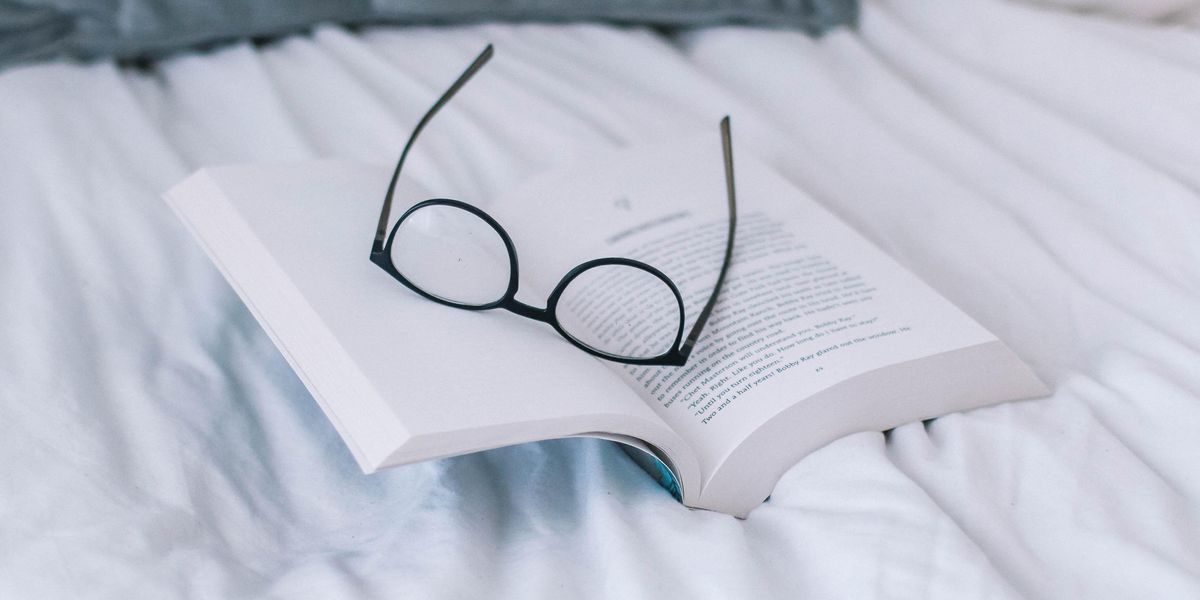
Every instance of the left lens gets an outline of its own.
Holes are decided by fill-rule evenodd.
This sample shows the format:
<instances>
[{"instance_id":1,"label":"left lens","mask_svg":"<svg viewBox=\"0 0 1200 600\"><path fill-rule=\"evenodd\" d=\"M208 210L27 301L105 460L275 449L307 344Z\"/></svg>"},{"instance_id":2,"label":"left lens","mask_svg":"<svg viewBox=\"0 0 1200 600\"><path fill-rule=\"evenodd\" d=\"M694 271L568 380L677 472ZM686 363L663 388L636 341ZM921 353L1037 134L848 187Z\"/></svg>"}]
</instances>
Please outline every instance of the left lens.
<instances>
[{"instance_id":1,"label":"left lens","mask_svg":"<svg viewBox=\"0 0 1200 600\"><path fill-rule=\"evenodd\" d=\"M408 214L397 226L391 247L391 261L396 270L414 285L429 294L452 303L470 307L485 306L504 298L512 276L507 248L499 232L480 216L458 206L433 203Z\"/></svg>"},{"instance_id":2,"label":"left lens","mask_svg":"<svg viewBox=\"0 0 1200 600\"><path fill-rule=\"evenodd\" d=\"M654 358L671 351L682 326L680 304L672 289L658 276L641 268L616 264L602 264L583 271L567 283L557 303L555 311L560 325L572 339L603 354L624 358Z\"/></svg>"}]
</instances>

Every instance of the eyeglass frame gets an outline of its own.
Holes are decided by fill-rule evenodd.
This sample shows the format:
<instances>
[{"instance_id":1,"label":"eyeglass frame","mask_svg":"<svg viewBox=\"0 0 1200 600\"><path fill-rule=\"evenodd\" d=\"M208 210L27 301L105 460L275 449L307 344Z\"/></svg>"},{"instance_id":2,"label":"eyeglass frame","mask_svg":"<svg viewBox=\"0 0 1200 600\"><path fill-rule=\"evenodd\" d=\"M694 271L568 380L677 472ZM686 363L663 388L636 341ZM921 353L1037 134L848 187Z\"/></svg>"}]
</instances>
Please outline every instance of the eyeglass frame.
<instances>
[{"instance_id":1,"label":"eyeglass frame","mask_svg":"<svg viewBox=\"0 0 1200 600\"><path fill-rule=\"evenodd\" d=\"M568 271L551 292L544 309L526 304L515 298L519 285L519 268L516 250L511 238L498 221L476 206L456 199L442 198L428 199L413 205L403 213L388 233L388 222L398 179L405 161L416 139L431 119L494 55L493 45L489 44L425 114L414 129L403 149L387 189L370 254L370 260L403 285L423 297L443 305L466 310L479 311L501 308L521 316L549 324L571 344L591 355L614 362L633 365L684 366L714 309L731 263L737 220L730 119L727 115L720 121L726 188L729 212L729 224L724 259L712 292L687 338L683 339L686 317L682 295L673 281L657 268L638 260L621 257L598 258L584 262ZM510 278L505 293L493 302L477 305L461 303L434 295L410 281L396 269L391 258L392 245L399 228L410 215L429 206L445 206L466 211L486 222L500 237L508 254ZM557 308L560 298L572 281L590 269L608 265L630 267L645 271L666 284L675 297L679 311L679 327L670 350L654 357L639 358L614 355L592 347L572 336L560 323L557 317Z\"/></svg>"}]
</instances>

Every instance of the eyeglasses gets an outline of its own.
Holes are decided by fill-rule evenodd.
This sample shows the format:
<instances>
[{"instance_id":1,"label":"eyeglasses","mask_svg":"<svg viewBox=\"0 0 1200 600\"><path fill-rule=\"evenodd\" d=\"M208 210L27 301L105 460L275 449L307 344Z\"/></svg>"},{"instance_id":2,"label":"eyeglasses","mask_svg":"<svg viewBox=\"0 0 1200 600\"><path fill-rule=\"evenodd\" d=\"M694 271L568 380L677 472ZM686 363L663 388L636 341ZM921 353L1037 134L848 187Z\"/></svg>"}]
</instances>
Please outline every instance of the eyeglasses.
<instances>
[{"instance_id":1,"label":"eyeglasses","mask_svg":"<svg viewBox=\"0 0 1200 600\"><path fill-rule=\"evenodd\" d=\"M724 258L713 290L686 339L683 298L677 286L661 270L640 261L617 257L593 259L571 269L556 285L542 310L515 299L519 284L517 255L511 238L497 221L475 206L455 199L429 199L408 208L388 233L390 211L399 175L416 138L432 118L494 54L490 43L419 121L401 153L385 197L369 259L410 290L430 300L451 307L477 311L499 308L548 324L577 348L602 359L633 365L684 365L711 316L731 261L736 225L736 209L729 116L720 121L729 222Z\"/></svg>"}]
</instances>

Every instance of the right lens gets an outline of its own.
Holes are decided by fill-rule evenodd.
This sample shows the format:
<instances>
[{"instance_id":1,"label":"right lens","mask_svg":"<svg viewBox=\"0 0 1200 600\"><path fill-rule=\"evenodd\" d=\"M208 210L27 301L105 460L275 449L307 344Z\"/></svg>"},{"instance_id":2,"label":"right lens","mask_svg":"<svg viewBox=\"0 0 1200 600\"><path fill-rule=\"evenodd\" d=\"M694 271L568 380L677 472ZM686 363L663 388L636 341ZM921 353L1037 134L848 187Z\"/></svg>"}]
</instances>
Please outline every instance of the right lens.
<instances>
[{"instance_id":1,"label":"right lens","mask_svg":"<svg viewBox=\"0 0 1200 600\"><path fill-rule=\"evenodd\" d=\"M460 207L444 204L432 204L420 208L408 214L398 226L393 239L390 258L397 271L413 284L430 295L449 302L466 306L484 306L502 299L507 290L512 276L507 248L499 232L480 216Z\"/></svg>"},{"instance_id":2,"label":"right lens","mask_svg":"<svg viewBox=\"0 0 1200 600\"><path fill-rule=\"evenodd\" d=\"M681 328L680 303L671 288L659 277L641 268L620 264L601 264L581 272L568 283L560 296L555 310L560 326L576 341L601 353L624 358L654 358L671 351Z\"/></svg>"}]
</instances>

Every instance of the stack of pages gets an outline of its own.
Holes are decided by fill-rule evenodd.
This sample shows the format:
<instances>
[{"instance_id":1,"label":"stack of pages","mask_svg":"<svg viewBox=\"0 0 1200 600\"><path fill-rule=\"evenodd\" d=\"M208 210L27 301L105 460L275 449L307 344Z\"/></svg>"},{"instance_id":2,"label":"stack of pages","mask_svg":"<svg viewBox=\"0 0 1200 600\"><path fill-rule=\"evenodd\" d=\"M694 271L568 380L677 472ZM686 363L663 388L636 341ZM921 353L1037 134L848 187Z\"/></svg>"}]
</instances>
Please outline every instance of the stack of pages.
<instances>
[{"instance_id":1,"label":"stack of pages","mask_svg":"<svg viewBox=\"0 0 1200 600\"><path fill-rule=\"evenodd\" d=\"M1008 400L1045 395L1046 387L1002 342L768 167L740 152L735 161L739 220L733 261L715 311L686 366L630 366L597 359L575 348L549 327L504 311L463 311L430 302L405 287L367 260L390 169L338 161L202 169L168 192L167 199L305 383L365 471L525 442L570 436L596 436L626 444L686 505L744 516L767 497L783 472L811 451L851 432L874 430ZM681 288L688 320L698 316L720 269L728 220L720 141L714 136L614 152L541 175L493 200L466 199L497 219L512 236L520 261L519 300L540 307L561 276L585 260L609 256L637 258L659 268ZM401 181L395 214L437 194Z\"/></svg>"}]
</instances>

